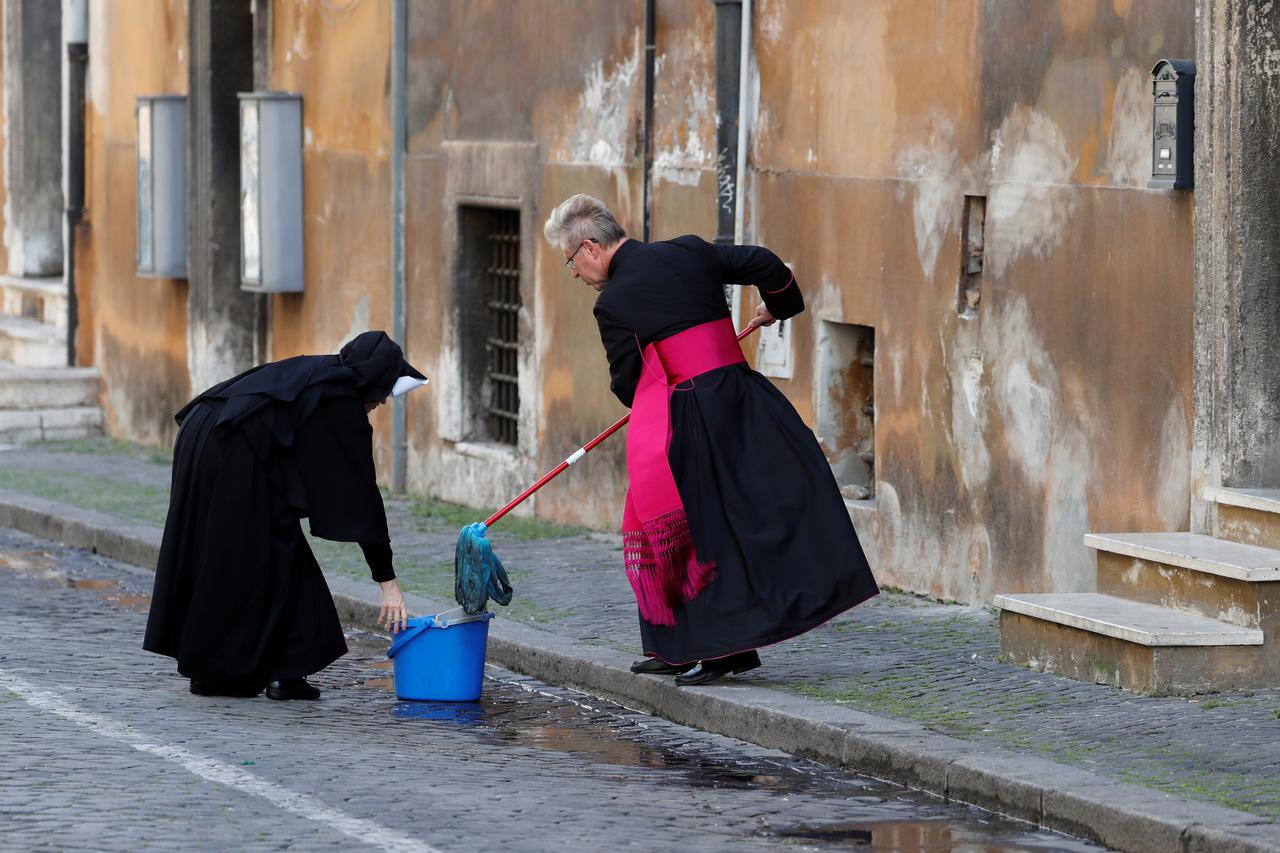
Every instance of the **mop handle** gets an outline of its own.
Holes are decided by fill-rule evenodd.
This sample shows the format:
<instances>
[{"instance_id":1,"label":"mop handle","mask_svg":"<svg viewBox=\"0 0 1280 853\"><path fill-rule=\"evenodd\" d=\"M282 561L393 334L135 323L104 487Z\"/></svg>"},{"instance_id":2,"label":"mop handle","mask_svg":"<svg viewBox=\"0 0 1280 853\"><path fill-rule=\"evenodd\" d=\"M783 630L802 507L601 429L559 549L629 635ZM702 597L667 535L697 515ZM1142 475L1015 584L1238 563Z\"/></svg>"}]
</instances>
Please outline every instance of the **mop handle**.
<instances>
[{"instance_id":1,"label":"mop handle","mask_svg":"<svg viewBox=\"0 0 1280 853\"><path fill-rule=\"evenodd\" d=\"M542 487L580 459L626 424L630 418L629 412L595 438L576 451L484 522L486 528L492 525ZM736 336L736 340L740 342L760 326L750 325Z\"/></svg>"}]
</instances>

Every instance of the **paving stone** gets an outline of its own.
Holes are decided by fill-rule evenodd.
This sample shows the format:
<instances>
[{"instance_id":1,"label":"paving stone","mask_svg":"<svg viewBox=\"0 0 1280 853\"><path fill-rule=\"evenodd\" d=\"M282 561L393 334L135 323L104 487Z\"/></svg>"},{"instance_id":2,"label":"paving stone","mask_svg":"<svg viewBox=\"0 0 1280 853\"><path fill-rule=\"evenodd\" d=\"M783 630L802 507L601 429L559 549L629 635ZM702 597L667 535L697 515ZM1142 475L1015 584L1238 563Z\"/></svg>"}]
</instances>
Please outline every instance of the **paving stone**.
<instances>
[{"instance_id":1,"label":"paving stone","mask_svg":"<svg viewBox=\"0 0 1280 853\"><path fill-rule=\"evenodd\" d=\"M945 831L978 847L1007 850L1096 850L1080 842L721 736L703 733L493 667L481 703L399 703L388 689L384 638L353 632L350 654L314 678L324 697L312 703L192 696L169 660L140 650L145 613L127 603L150 590L149 574L88 553L0 529L0 790L1 849L150 849L341 850L357 848L459 850L672 849L699 851L832 848L839 833L855 825L883 840ZM242 778L346 821L364 821L393 839L347 830L298 808L282 809L243 786L214 783L191 772L212 763L219 778Z\"/></svg>"},{"instance_id":2,"label":"paving stone","mask_svg":"<svg viewBox=\"0 0 1280 853\"><path fill-rule=\"evenodd\" d=\"M990 610L935 603L904 594L886 593L804 636L762 651L763 667L733 681L923 725L938 734L1035 756L1097 773L1117 783L1130 783L1245 811L1269 819L1280 818L1280 689L1226 692L1187 699L1137 696L1117 689L1067 680L999 661L997 620ZM594 533L554 536L552 529L512 526L504 519L488 534L515 584L516 601L499 615L604 649L638 654L636 611L623 571L619 537ZM39 445L0 455L0 488L22 487L28 494L62 485L42 485L35 472L70 487L81 478L93 494L104 481L116 484L120 518L137 525L149 518L153 537L163 518L169 470L154 452L101 443L106 453ZM453 552L460 522L425 516L409 500L391 499L387 501L398 570L404 588L443 601L451 598ZM326 571L368 579L357 547L316 541L315 550ZM91 509L110 514L114 507L86 499Z\"/></svg>"}]
</instances>

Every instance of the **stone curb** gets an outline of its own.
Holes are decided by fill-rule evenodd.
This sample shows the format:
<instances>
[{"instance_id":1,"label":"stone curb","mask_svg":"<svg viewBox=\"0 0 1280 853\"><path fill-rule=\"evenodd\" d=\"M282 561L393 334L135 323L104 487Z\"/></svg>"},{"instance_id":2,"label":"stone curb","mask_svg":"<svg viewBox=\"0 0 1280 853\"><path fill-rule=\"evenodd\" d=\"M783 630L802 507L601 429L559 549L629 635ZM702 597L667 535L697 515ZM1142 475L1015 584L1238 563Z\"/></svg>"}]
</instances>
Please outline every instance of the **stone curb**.
<instances>
[{"instance_id":1,"label":"stone curb","mask_svg":"<svg viewBox=\"0 0 1280 853\"><path fill-rule=\"evenodd\" d=\"M669 679L631 674L629 656L499 618L491 627L488 654L494 663L553 684L569 686L672 721L793 754L994 811L1126 851L1205 853L1280 853L1280 824L1242 812L1165 794L1045 760L933 733L918 724L882 718L766 688L729 683L708 688L678 688ZM0 490L0 525L154 570L162 534L159 530L38 498ZM378 613L376 585L344 577L326 576L343 622L370 629ZM419 596L408 595L411 611L426 613L449 609Z\"/></svg>"}]
</instances>

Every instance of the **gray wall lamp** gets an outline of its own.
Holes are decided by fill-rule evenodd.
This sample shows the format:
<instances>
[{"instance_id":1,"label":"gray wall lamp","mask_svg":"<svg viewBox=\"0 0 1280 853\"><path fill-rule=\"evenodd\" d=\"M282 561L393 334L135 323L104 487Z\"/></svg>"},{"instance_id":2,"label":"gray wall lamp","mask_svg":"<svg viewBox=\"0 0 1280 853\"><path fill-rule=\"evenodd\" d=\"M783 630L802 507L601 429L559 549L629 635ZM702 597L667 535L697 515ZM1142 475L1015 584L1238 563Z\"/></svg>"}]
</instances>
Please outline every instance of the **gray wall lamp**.
<instances>
[{"instance_id":1,"label":"gray wall lamp","mask_svg":"<svg viewBox=\"0 0 1280 853\"><path fill-rule=\"evenodd\" d=\"M187 277L185 160L186 152L186 97L179 95L138 96L135 107L136 129L136 267L138 276L182 279Z\"/></svg>"},{"instance_id":2,"label":"gray wall lamp","mask_svg":"<svg viewBox=\"0 0 1280 853\"><path fill-rule=\"evenodd\" d=\"M302 154L302 100L300 95L280 92L240 93L241 235L241 288L256 292L301 292L304 288Z\"/></svg>"}]
</instances>

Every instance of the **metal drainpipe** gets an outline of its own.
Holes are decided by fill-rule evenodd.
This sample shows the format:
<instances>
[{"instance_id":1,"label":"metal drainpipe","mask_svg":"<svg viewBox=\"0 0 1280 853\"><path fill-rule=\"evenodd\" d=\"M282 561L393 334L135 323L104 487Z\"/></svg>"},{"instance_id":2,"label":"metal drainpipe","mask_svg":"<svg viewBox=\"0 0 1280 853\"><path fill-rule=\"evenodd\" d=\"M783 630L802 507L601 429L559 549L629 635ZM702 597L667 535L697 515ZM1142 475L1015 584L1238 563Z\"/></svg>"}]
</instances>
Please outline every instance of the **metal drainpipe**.
<instances>
[{"instance_id":1,"label":"metal drainpipe","mask_svg":"<svg viewBox=\"0 0 1280 853\"><path fill-rule=\"evenodd\" d=\"M652 154L652 127L654 107L655 64L656 0L646 0L645 9L645 78L643 134L643 241L648 242L650 238L652 197L651 186Z\"/></svg>"},{"instance_id":2,"label":"metal drainpipe","mask_svg":"<svg viewBox=\"0 0 1280 853\"><path fill-rule=\"evenodd\" d=\"M747 147L750 131L751 116L749 110L750 91L751 31L752 0L743 0L741 16L740 61L738 91L739 98L735 192L734 227L734 241L741 244L745 239L745 202L744 197L746 189ZM740 290L735 288L735 304Z\"/></svg>"},{"instance_id":3,"label":"metal drainpipe","mask_svg":"<svg viewBox=\"0 0 1280 853\"><path fill-rule=\"evenodd\" d=\"M737 182L740 60L742 31L742 0L714 0L716 11L716 96L717 122L717 232L714 242L731 245L734 239ZM737 288L729 285L729 295Z\"/></svg>"},{"instance_id":4,"label":"metal drainpipe","mask_svg":"<svg viewBox=\"0 0 1280 853\"><path fill-rule=\"evenodd\" d=\"M76 234L84 212L85 133L84 118L86 77L88 52L87 0L72 0L63 7L65 15L64 28L69 73L67 83L68 114L67 118L65 211L67 227L64 267L68 297L67 310L67 366L76 366L76 337L78 322L78 303L76 289Z\"/></svg>"},{"instance_id":5,"label":"metal drainpipe","mask_svg":"<svg viewBox=\"0 0 1280 853\"><path fill-rule=\"evenodd\" d=\"M406 329L405 236L405 157L407 141L406 120L407 58L407 0L392 0L392 57L391 80L392 130L391 152L392 239L392 336L407 352ZM406 491L407 468L407 417L406 400L404 395L392 398L392 458L391 489L395 494Z\"/></svg>"}]
</instances>

